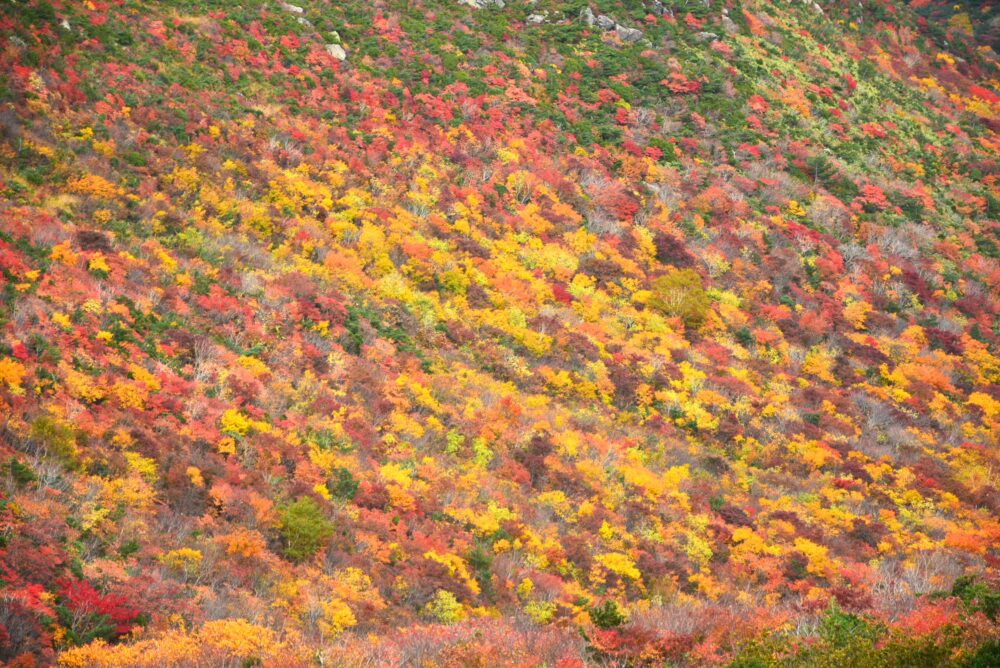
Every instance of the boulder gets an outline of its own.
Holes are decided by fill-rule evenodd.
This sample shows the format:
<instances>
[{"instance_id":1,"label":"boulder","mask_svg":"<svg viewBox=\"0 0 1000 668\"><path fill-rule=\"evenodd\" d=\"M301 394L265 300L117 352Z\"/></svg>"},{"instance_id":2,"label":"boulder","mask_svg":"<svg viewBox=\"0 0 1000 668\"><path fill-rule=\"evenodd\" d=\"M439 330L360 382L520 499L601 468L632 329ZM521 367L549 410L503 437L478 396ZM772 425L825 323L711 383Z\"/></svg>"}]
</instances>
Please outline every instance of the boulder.
<instances>
[{"instance_id":1,"label":"boulder","mask_svg":"<svg viewBox=\"0 0 1000 668\"><path fill-rule=\"evenodd\" d=\"M643 31L634 28L630 28L620 25L616 25L616 33L622 42L631 43L639 41L643 36Z\"/></svg>"},{"instance_id":2,"label":"boulder","mask_svg":"<svg viewBox=\"0 0 1000 668\"><path fill-rule=\"evenodd\" d=\"M605 31L615 30L617 24L614 19L606 15L598 15L595 21L595 25Z\"/></svg>"},{"instance_id":3,"label":"boulder","mask_svg":"<svg viewBox=\"0 0 1000 668\"><path fill-rule=\"evenodd\" d=\"M339 61L344 61L347 56L346 52L342 46L338 44L326 44L326 50L329 55Z\"/></svg>"}]
</instances>

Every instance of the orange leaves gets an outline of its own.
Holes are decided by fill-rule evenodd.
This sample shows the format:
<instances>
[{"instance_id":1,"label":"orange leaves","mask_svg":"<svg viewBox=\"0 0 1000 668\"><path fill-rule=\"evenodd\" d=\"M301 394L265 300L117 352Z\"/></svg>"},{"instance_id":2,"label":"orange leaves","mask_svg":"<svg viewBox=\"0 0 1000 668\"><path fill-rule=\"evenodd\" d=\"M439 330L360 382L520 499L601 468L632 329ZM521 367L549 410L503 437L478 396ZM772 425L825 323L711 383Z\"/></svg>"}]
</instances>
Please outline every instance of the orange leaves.
<instances>
[{"instance_id":1,"label":"orange leaves","mask_svg":"<svg viewBox=\"0 0 1000 668\"><path fill-rule=\"evenodd\" d=\"M93 174L86 174L69 182L68 187L71 192L87 195L103 199L111 199L117 196L120 192L118 187L103 177Z\"/></svg>"},{"instance_id":2,"label":"orange leaves","mask_svg":"<svg viewBox=\"0 0 1000 668\"><path fill-rule=\"evenodd\" d=\"M810 103L802 89L794 85L790 84L782 88L779 92L778 97L781 102L806 118L812 117L812 108Z\"/></svg>"},{"instance_id":3,"label":"orange leaves","mask_svg":"<svg viewBox=\"0 0 1000 668\"><path fill-rule=\"evenodd\" d=\"M266 544L262 535L258 531L241 529L232 533L218 536L216 540L223 548L226 554L249 560L260 556L266 552Z\"/></svg>"}]
</instances>

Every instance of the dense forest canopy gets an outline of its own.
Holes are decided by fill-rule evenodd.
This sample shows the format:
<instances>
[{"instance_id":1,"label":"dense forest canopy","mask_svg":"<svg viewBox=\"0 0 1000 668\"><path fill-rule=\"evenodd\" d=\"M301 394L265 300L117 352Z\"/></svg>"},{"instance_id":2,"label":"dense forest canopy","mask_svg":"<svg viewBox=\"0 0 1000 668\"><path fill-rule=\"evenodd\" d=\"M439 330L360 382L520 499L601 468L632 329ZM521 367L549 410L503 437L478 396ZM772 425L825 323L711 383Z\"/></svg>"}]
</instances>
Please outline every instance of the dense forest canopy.
<instances>
[{"instance_id":1,"label":"dense forest canopy","mask_svg":"<svg viewBox=\"0 0 1000 668\"><path fill-rule=\"evenodd\" d=\"M995 3L876 0L293 0L9 0L0 4L0 661L10 666L546 666L964 666L1000 666L998 438L1000 434L1000 75L997 57L1000 11Z\"/></svg>"}]
</instances>

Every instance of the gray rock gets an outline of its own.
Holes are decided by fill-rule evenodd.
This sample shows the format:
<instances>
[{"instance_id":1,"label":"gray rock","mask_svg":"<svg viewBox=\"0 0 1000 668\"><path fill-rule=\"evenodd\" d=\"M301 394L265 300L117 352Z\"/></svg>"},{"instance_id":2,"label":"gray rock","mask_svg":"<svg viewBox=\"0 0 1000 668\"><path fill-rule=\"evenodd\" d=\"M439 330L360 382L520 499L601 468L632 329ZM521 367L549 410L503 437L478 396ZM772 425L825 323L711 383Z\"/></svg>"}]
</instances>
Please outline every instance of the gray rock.
<instances>
[{"instance_id":1,"label":"gray rock","mask_svg":"<svg viewBox=\"0 0 1000 668\"><path fill-rule=\"evenodd\" d=\"M649 10L653 15L658 16L662 16L666 10L663 4L658 0L654 0L649 6Z\"/></svg>"},{"instance_id":2,"label":"gray rock","mask_svg":"<svg viewBox=\"0 0 1000 668\"><path fill-rule=\"evenodd\" d=\"M309 28L313 28L314 27L312 23L307 19L303 17L297 17L297 19L296 19L298 23L305 26Z\"/></svg>"},{"instance_id":3,"label":"gray rock","mask_svg":"<svg viewBox=\"0 0 1000 668\"><path fill-rule=\"evenodd\" d=\"M617 24L614 19L608 16L604 15L599 15L596 19L596 25L603 30L608 31L615 30Z\"/></svg>"},{"instance_id":4,"label":"gray rock","mask_svg":"<svg viewBox=\"0 0 1000 668\"><path fill-rule=\"evenodd\" d=\"M727 16L723 16L721 20L722 26L726 33L731 34L737 34L739 31L739 27L732 19Z\"/></svg>"},{"instance_id":5,"label":"gray rock","mask_svg":"<svg viewBox=\"0 0 1000 668\"><path fill-rule=\"evenodd\" d=\"M505 0L459 0L461 4L465 4L471 7L479 9L489 6L494 6L500 8L505 7Z\"/></svg>"},{"instance_id":6,"label":"gray rock","mask_svg":"<svg viewBox=\"0 0 1000 668\"><path fill-rule=\"evenodd\" d=\"M580 13L579 19L587 25L592 26L595 24L596 20L595 16L589 6L583 8Z\"/></svg>"},{"instance_id":7,"label":"gray rock","mask_svg":"<svg viewBox=\"0 0 1000 668\"><path fill-rule=\"evenodd\" d=\"M643 36L643 31L634 28L630 28L620 25L616 25L616 31L618 36L623 42L632 43L639 41Z\"/></svg>"},{"instance_id":8,"label":"gray rock","mask_svg":"<svg viewBox=\"0 0 1000 668\"><path fill-rule=\"evenodd\" d=\"M342 46L338 44L326 44L326 50L329 55L339 61L344 61L347 56L346 52Z\"/></svg>"},{"instance_id":9,"label":"gray rock","mask_svg":"<svg viewBox=\"0 0 1000 668\"><path fill-rule=\"evenodd\" d=\"M299 6L285 2L280 2L281 7L287 11L298 14L304 13L304 9Z\"/></svg>"},{"instance_id":10,"label":"gray rock","mask_svg":"<svg viewBox=\"0 0 1000 668\"><path fill-rule=\"evenodd\" d=\"M60 23L60 25L63 29L67 31L72 31L71 26L67 19L64 18Z\"/></svg>"},{"instance_id":11,"label":"gray rock","mask_svg":"<svg viewBox=\"0 0 1000 668\"><path fill-rule=\"evenodd\" d=\"M526 22L530 24L538 25L544 23L547 18L545 14L531 14L526 18Z\"/></svg>"},{"instance_id":12,"label":"gray rock","mask_svg":"<svg viewBox=\"0 0 1000 668\"><path fill-rule=\"evenodd\" d=\"M710 32L700 32L695 35L701 41L715 41L719 39L719 37L717 34Z\"/></svg>"}]
</instances>

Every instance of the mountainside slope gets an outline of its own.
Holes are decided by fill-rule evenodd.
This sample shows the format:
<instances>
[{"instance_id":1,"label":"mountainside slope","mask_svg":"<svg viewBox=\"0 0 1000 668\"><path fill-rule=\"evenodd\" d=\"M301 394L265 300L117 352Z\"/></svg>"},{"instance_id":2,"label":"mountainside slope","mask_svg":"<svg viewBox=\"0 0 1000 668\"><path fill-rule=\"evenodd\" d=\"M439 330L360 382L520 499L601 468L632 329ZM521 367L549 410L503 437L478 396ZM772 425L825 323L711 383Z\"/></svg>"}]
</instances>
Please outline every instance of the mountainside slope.
<instances>
[{"instance_id":1,"label":"mountainside slope","mask_svg":"<svg viewBox=\"0 0 1000 668\"><path fill-rule=\"evenodd\" d=\"M0 658L20 666L245 665L617 665L996 665L998 600L1000 372L1000 192L997 167L1000 102L991 5L939 7L926 2L629 2L444 0L356 2L25 2L0 4Z\"/></svg>"}]
</instances>

